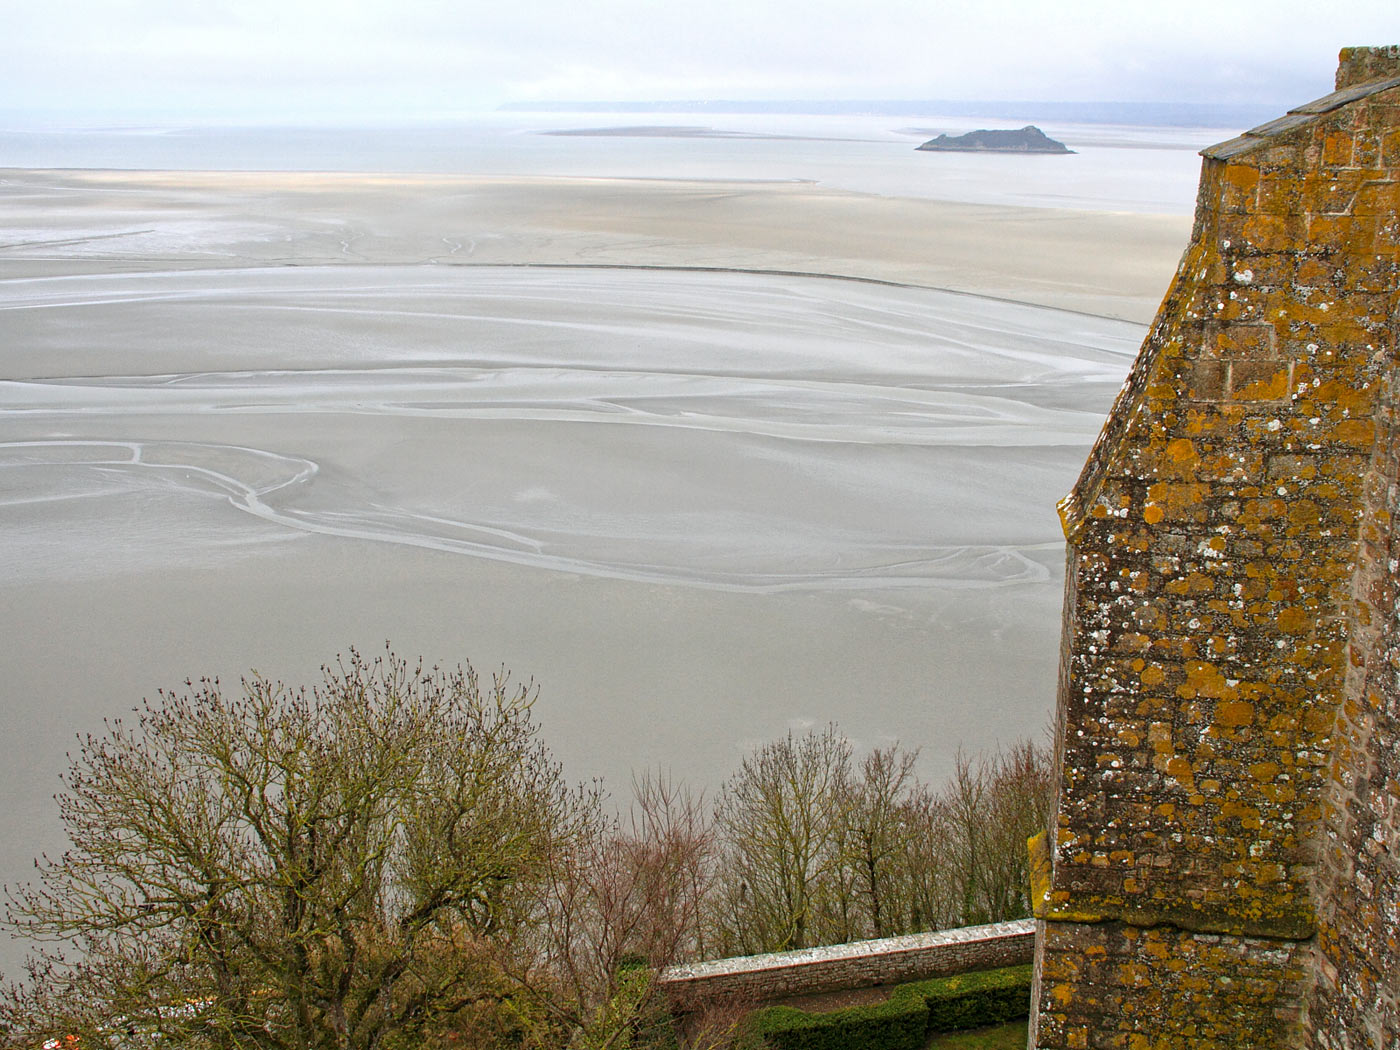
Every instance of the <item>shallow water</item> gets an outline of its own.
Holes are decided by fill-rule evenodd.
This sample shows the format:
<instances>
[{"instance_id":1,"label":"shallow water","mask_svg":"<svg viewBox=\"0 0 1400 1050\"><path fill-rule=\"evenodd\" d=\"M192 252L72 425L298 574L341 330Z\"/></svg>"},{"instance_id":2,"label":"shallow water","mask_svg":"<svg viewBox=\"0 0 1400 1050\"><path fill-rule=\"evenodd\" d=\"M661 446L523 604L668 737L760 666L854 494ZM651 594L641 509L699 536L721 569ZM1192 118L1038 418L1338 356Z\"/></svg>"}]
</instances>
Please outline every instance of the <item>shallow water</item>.
<instances>
[{"instance_id":1,"label":"shallow water","mask_svg":"<svg viewBox=\"0 0 1400 1050\"><path fill-rule=\"evenodd\" d=\"M869 194L1005 205L1164 214L1191 214L1200 167L1198 151L1237 133L1231 129L1042 122L1044 130L1077 151L1072 155L917 152L917 144L942 132L957 134L980 127L1019 127L1027 121L1014 112L1001 117L763 114L484 113L443 124L408 127L299 127L0 128L0 167L176 170L397 172L817 183L826 188ZM645 124L651 134L548 134L552 131L605 130Z\"/></svg>"}]
</instances>

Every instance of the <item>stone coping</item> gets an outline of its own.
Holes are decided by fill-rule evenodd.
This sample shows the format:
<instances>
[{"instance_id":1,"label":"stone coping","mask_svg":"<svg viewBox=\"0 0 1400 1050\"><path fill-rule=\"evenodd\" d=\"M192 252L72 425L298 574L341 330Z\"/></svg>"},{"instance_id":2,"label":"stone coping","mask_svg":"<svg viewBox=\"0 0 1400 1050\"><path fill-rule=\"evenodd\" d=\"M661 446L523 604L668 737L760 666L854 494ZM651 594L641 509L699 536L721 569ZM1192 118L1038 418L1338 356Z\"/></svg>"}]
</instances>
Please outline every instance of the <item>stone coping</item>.
<instances>
[{"instance_id":1,"label":"stone coping","mask_svg":"<svg viewBox=\"0 0 1400 1050\"><path fill-rule=\"evenodd\" d=\"M1034 919L1017 920L828 946L707 961L671 967L661 972L661 981L669 983L749 974L763 971L790 970L870 957L922 953L971 943L1034 936Z\"/></svg>"},{"instance_id":2,"label":"stone coping","mask_svg":"<svg viewBox=\"0 0 1400 1050\"><path fill-rule=\"evenodd\" d=\"M1390 77L1349 86L1292 109L1285 115L1246 131L1235 138L1210 146L1200 152L1203 157L1216 160L1228 160L1266 145L1272 140L1294 129L1314 123L1321 116L1366 97L1400 87L1400 77Z\"/></svg>"}]
</instances>

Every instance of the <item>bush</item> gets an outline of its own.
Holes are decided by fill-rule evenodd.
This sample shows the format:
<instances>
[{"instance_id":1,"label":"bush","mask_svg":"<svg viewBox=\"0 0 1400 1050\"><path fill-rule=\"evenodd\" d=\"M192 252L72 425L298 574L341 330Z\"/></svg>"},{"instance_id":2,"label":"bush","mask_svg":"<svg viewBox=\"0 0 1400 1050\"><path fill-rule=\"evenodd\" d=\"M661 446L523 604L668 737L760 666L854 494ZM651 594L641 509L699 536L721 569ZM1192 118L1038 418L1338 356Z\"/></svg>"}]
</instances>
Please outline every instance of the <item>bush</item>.
<instances>
[{"instance_id":1,"label":"bush","mask_svg":"<svg viewBox=\"0 0 1400 1050\"><path fill-rule=\"evenodd\" d=\"M1029 1015L1032 975L1029 964L984 971L973 972L902 986L897 992L907 991L922 998L928 1009L928 1032L933 1033L988 1026Z\"/></svg>"},{"instance_id":2,"label":"bush","mask_svg":"<svg viewBox=\"0 0 1400 1050\"><path fill-rule=\"evenodd\" d=\"M928 1009L922 997L893 995L886 1002L814 1014L791 1007L777 1006L758 1011L750 1020L752 1033L773 1050L917 1050L926 1039Z\"/></svg>"},{"instance_id":3,"label":"bush","mask_svg":"<svg viewBox=\"0 0 1400 1050\"><path fill-rule=\"evenodd\" d=\"M778 1006L758 1010L749 1018L748 1029L757 1040L773 1050L918 1050L931 1034L994 1025L1029 1014L1031 979L1031 966L1022 965L915 982L895 988L886 1002L813 1014L792 1007Z\"/></svg>"}]
</instances>

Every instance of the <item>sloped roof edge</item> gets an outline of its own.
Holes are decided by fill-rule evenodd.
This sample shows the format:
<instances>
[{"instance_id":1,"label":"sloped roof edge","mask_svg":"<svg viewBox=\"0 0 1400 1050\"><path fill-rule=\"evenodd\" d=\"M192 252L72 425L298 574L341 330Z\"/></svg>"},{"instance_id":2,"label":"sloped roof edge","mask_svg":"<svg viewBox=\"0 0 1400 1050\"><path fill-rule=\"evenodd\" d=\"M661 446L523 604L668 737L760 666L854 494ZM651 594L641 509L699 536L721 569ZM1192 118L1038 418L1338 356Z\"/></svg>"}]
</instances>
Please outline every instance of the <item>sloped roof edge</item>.
<instances>
[{"instance_id":1,"label":"sloped roof edge","mask_svg":"<svg viewBox=\"0 0 1400 1050\"><path fill-rule=\"evenodd\" d=\"M1211 146L1201 151L1203 157L1218 160L1229 160L1255 149L1265 147L1281 135L1314 122L1321 116L1359 100L1400 86L1400 76L1354 85L1331 93L1313 101L1292 109L1284 116L1253 128L1234 138Z\"/></svg>"}]
</instances>

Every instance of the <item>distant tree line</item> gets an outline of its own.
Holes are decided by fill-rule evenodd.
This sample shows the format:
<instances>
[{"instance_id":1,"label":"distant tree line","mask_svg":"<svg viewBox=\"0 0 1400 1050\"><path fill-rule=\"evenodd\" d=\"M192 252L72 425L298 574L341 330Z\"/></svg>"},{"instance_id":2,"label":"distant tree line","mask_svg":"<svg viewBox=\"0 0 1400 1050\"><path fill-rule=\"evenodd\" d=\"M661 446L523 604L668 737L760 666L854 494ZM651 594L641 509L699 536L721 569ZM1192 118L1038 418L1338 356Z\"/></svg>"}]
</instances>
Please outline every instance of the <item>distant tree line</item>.
<instances>
[{"instance_id":1,"label":"distant tree line","mask_svg":"<svg viewBox=\"0 0 1400 1050\"><path fill-rule=\"evenodd\" d=\"M0 987L0 1045L20 1047L387 1048L620 1048L660 1045L666 1020L653 980L658 969L678 961L793 948L1005 919L1028 914L1025 841L1046 822L1050 776L1045 749L1023 742L990 756L957 755L952 778L935 790L915 774L916 753L893 745L861 756L834 727L785 737L753 751L721 788L714 804L656 774L639 778L629 808L615 813L599 788L568 785L530 718L535 691L500 674L485 684L470 668L447 671L352 653L309 692L250 677L235 697L210 680L146 703L134 723L114 722L81 743L57 796L71 848L36 862L36 882L6 889L6 927L38 944L23 980ZM733 1032L723 1025L696 1041L718 1043Z\"/></svg>"}]
</instances>

